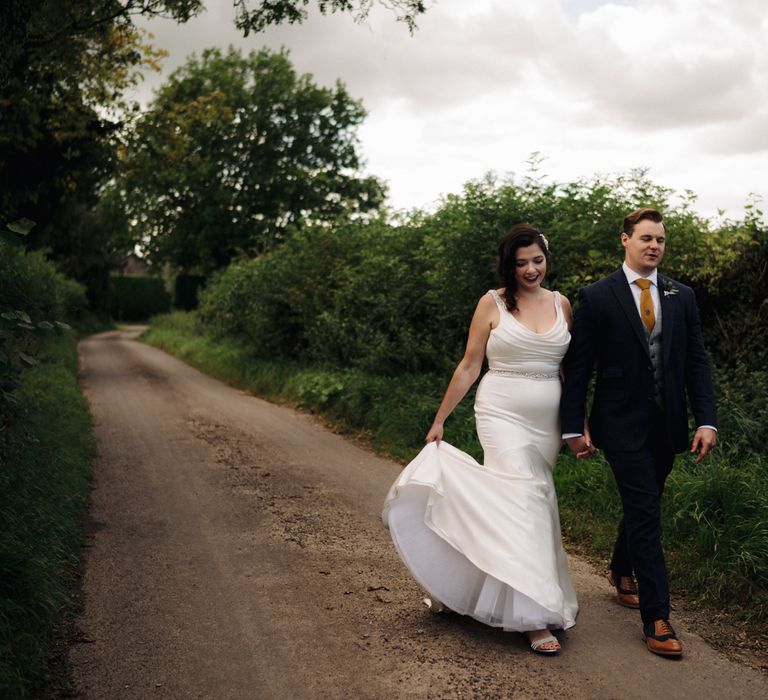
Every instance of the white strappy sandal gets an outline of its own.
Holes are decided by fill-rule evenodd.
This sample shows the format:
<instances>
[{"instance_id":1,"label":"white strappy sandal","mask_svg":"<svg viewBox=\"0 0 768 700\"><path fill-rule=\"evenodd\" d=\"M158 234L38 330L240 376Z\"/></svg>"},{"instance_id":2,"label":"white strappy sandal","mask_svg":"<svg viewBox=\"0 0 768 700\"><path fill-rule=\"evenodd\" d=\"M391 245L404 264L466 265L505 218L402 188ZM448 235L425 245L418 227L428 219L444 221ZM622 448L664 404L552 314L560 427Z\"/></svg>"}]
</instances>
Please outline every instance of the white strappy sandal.
<instances>
[{"instance_id":1,"label":"white strappy sandal","mask_svg":"<svg viewBox=\"0 0 768 700\"><path fill-rule=\"evenodd\" d=\"M542 655L553 655L558 653L561 651L561 647L557 638L553 635L548 636L531 642L529 638L531 650ZM545 644L553 643L557 644L557 648L543 648Z\"/></svg>"}]
</instances>

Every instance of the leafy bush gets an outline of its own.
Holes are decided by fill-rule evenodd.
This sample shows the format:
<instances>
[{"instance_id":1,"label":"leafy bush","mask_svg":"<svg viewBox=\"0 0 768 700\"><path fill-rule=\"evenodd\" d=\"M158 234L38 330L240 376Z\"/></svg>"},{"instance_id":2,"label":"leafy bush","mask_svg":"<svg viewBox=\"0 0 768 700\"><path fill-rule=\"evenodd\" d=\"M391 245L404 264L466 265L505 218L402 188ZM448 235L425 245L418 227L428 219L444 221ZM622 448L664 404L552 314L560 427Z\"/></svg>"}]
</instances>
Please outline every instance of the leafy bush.
<instances>
[{"instance_id":1,"label":"leafy bush","mask_svg":"<svg viewBox=\"0 0 768 700\"><path fill-rule=\"evenodd\" d=\"M732 223L722 230L729 236L729 243L722 246L728 254L728 263L720 268L719 273L710 288L703 290L701 304L703 326L717 365L735 372L740 364L750 369L763 369L768 363L768 345L765 341L768 336L768 230L752 219L739 224Z\"/></svg>"},{"instance_id":2,"label":"leafy bush","mask_svg":"<svg viewBox=\"0 0 768 700\"><path fill-rule=\"evenodd\" d=\"M213 279L201 296L200 317L218 333L243 339L257 356L295 358L319 350L310 346L311 328L318 316L332 307L335 295L344 284L346 269L360 266L360 252L367 237L367 227L342 226L338 228L320 228L311 232L303 229L270 254L253 260L235 263Z\"/></svg>"},{"instance_id":3,"label":"leafy bush","mask_svg":"<svg viewBox=\"0 0 768 700\"><path fill-rule=\"evenodd\" d=\"M170 308L170 296L165 289L163 280L159 278L146 276L112 275L110 281L110 300L111 314L114 319L124 321L139 321L148 319L152 315L167 312Z\"/></svg>"},{"instance_id":4,"label":"leafy bush","mask_svg":"<svg viewBox=\"0 0 768 700\"><path fill-rule=\"evenodd\" d=\"M367 227L360 238L357 255L338 272L334 289L328 303L316 306L313 316L307 324L307 360L363 369L370 373L389 376L421 370L432 371L441 367L444 354L433 344L435 315L426 294L427 289L418 252L422 244L422 231L414 226L389 227L381 224Z\"/></svg>"},{"instance_id":5,"label":"leafy bush","mask_svg":"<svg viewBox=\"0 0 768 700\"><path fill-rule=\"evenodd\" d=\"M221 334L246 340L257 357L299 358L389 375L417 371L445 371L460 358L473 310L481 294L497 283L492 269L498 242L512 224L525 220L540 227L549 239L553 257L549 285L575 300L578 289L617 268L623 256L619 233L623 216L638 205L651 204L664 211L670 238L664 271L695 287L713 352L758 367L748 358L765 356L766 304L766 235L754 217L716 227L693 212L690 192L679 205L672 204L672 192L649 181L641 170L624 176L583 179L563 184L548 184L532 177L500 183L491 178L467 184L461 194L447 196L433 215L416 212L391 225L380 221L301 230L268 255L235 264L214 279L202 297L202 318ZM736 305L739 313L725 314Z\"/></svg>"},{"instance_id":6,"label":"leafy bush","mask_svg":"<svg viewBox=\"0 0 768 700\"><path fill-rule=\"evenodd\" d=\"M85 292L82 286L60 274L40 253L25 253L21 247L0 240L0 431L9 422L11 413L18 403L13 392L19 387L22 369L35 365L40 336L50 334L67 325L65 321L78 319L84 315L86 307Z\"/></svg>"},{"instance_id":7,"label":"leafy bush","mask_svg":"<svg viewBox=\"0 0 768 700\"><path fill-rule=\"evenodd\" d=\"M768 372L764 369L753 369L740 362L735 368L715 367L716 394L718 402L718 425L730 451L746 453L752 452L766 454L768 441Z\"/></svg>"},{"instance_id":8,"label":"leafy bush","mask_svg":"<svg viewBox=\"0 0 768 700\"><path fill-rule=\"evenodd\" d=\"M53 264L45 259L42 253L36 252L25 253L22 248L0 241L0 303L4 309L23 309L35 323L39 320L72 320L85 313L87 307L84 288L79 284L59 273Z\"/></svg>"}]
</instances>

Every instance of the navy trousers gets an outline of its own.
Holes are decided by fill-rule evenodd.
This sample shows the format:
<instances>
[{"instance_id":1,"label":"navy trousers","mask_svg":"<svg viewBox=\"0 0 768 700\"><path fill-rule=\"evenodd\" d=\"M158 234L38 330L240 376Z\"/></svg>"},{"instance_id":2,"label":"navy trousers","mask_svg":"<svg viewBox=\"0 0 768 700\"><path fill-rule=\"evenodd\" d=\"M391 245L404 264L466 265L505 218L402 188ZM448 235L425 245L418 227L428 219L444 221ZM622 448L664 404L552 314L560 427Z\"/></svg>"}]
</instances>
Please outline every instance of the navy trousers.
<instances>
[{"instance_id":1,"label":"navy trousers","mask_svg":"<svg viewBox=\"0 0 768 700\"><path fill-rule=\"evenodd\" d=\"M605 455L612 469L618 488L623 508L623 513L612 557L611 568L616 578L634 573L637 581L641 616L644 623L669 618L669 590L667 573L661 542L660 500L666 479L672 468L675 454L668 440L661 410L655 406L653 427L641 449L634 451L605 451Z\"/></svg>"}]
</instances>

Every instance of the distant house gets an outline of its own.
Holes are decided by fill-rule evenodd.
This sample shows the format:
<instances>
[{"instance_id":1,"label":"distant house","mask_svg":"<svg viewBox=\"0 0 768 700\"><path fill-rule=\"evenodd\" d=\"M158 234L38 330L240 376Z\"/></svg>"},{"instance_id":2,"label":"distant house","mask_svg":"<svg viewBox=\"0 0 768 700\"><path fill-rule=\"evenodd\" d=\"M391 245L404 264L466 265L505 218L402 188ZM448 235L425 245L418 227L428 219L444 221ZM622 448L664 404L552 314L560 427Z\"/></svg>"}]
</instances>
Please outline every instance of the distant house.
<instances>
[{"instance_id":1,"label":"distant house","mask_svg":"<svg viewBox=\"0 0 768 700\"><path fill-rule=\"evenodd\" d=\"M132 252L120 260L117 266L117 271L122 274L127 275L144 275L149 273L150 269L149 263L144 259Z\"/></svg>"}]
</instances>

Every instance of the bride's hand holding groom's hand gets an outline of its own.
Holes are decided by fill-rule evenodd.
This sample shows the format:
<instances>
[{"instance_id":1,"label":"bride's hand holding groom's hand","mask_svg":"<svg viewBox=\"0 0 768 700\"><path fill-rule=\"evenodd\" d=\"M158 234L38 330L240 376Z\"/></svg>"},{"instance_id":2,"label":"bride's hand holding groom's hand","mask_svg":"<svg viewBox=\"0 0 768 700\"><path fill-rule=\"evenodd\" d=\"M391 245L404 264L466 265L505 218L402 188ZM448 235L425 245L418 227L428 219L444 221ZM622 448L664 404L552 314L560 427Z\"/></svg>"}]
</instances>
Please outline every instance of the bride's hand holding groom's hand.
<instances>
[{"instance_id":1,"label":"bride's hand holding groom's hand","mask_svg":"<svg viewBox=\"0 0 768 700\"><path fill-rule=\"evenodd\" d=\"M592 456L596 451L596 449L592 443L590 434L588 430L585 430L585 434L580 436L566 438L566 442L569 447L575 456L580 459L586 459Z\"/></svg>"},{"instance_id":2,"label":"bride's hand holding groom's hand","mask_svg":"<svg viewBox=\"0 0 768 700\"><path fill-rule=\"evenodd\" d=\"M592 442L591 436L587 420L585 419L582 435L575 436L566 438L565 441L575 456L579 459L586 459L592 456L597 451Z\"/></svg>"}]
</instances>

